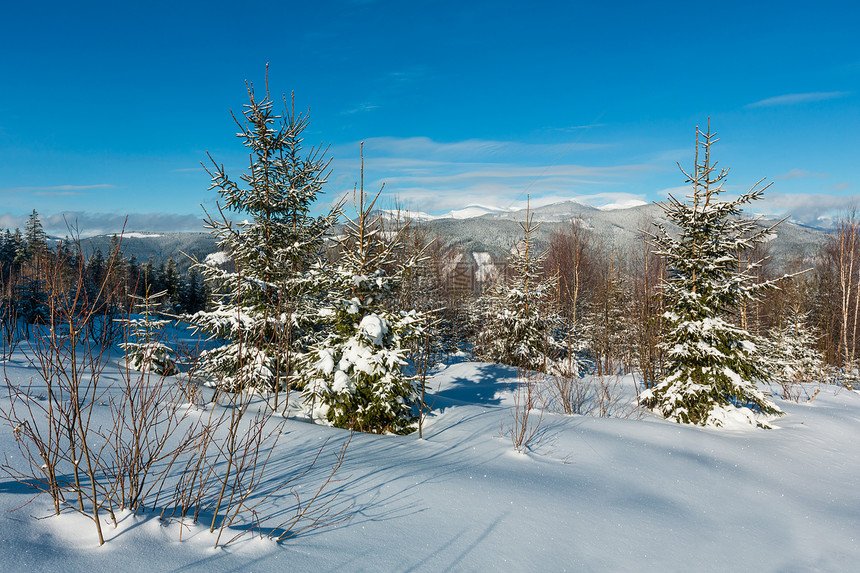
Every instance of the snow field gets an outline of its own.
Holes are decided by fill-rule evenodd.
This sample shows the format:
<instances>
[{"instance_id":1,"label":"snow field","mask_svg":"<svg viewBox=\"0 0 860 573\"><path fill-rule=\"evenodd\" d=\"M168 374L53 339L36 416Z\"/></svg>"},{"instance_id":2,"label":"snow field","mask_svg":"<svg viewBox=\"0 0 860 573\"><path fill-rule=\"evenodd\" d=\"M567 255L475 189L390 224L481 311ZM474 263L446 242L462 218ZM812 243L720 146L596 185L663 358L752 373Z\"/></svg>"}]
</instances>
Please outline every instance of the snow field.
<instances>
[{"instance_id":1,"label":"snow field","mask_svg":"<svg viewBox=\"0 0 860 573\"><path fill-rule=\"evenodd\" d=\"M213 550L214 538L203 524L161 523L154 513L121 516L119 527L104 526L108 543L99 549L92 523L76 513L36 520L51 513L46 495L13 513L32 496L25 486L0 476L0 567L3 571L48 570L176 571L193 569L273 571L489 571L853 571L860 560L858 541L860 452L856 445L860 403L858 394L825 386L812 402L776 402L787 414L773 422L774 430L710 429L677 425L643 413L625 419L543 414L541 443L524 455L514 452L503 430L510 422L517 377L516 369L483 363L463 362L439 368L430 383L433 410L424 425L424 437L354 435L335 488L339 507L349 507L350 521L279 543L248 536L224 549ZM327 437L333 441L318 469L302 482L302 489L315 486L347 432L294 420L288 420L266 480L278 481L307 464ZM35 374L17 355L5 367L11 382L25 382ZM17 450L9 427L0 430L0 446L12 463ZM272 500L267 513L276 514L292 502L286 492ZM631 378L622 379L626 401L635 398ZM106 370L103 380L120 378L115 362ZM106 408L95 408L96 416L106 416Z\"/></svg>"}]
</instances>

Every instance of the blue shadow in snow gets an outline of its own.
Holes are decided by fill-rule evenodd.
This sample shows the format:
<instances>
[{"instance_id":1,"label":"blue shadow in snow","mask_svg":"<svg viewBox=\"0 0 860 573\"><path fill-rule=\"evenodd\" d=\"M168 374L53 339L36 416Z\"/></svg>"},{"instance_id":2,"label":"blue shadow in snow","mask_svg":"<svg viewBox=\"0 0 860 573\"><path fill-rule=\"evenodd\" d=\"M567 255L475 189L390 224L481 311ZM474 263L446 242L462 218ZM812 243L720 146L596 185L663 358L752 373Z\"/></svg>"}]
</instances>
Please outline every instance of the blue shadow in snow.
<instances>
[{"instance_id":1,"label":"blue shadow in snow","mask_svg":"<svg viewBox=\"0 0 860 573\"><path fill-rule=\"evenodd\" d=\"M437 403L435 407L440 409L457 404L499 405L501 401L498 396L504 391L518 385L516 370L508 366L496 364L480 364L471 369L469 378L455 376L452 380L453 384L436 393Z\"/></svg>"},{"instance_id":2,"label":"blue shadow in snow","mask_svg":"<svg viewBox=\"0 0 860 573\"><path fill-rule=\"evenodd\" d=\"M33 494L40 491L44 491L48 487L46 483L42 481L22 478L21 480L14 480L0 481L0 494Z\"/></svg>"}]
</instances>

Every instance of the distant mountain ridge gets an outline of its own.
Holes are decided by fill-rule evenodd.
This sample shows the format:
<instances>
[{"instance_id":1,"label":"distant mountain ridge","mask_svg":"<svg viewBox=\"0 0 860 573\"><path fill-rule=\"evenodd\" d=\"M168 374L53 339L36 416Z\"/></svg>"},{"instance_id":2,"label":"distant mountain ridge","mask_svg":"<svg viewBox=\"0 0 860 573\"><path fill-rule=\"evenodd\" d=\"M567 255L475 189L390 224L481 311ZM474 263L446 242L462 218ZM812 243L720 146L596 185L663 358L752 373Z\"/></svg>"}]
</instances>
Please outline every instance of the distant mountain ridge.
<instances>
[{"instance_id":1,"label":"distant mountain ridge","mask_svg":"<svg viewBox=\"0 0 860 573\"><path fill-rule=\"evenodd\" d=\"M195 257L202 260L209 254L217 250L214 237L210 233L202 232L179 232L163 233L129 232L122 235L120 247L125 257L129 258L133 255L140 264L145 263L151 258L156 266L173 257L180 272L185 272L193 263L187 256ZM80 240L81 247L84 257L89 257L100 249L105 259L109 256L111 248L111 240L114 234L87 237Z\"/></svg>"},{"instance_id":2,"label":"distant mountain ridge","mask_svg":"<svg viewBox=\"0 0 860 573\"><path fill-rule=\"evenodd\" d=\"M442 216L412 215L419 224L426 225L447 247L454 246L462 250L466 260L477 268L479 259L484 266L489 259L500 263L523 236L518 222L526 219L525 209L512 210L482 206L470 206ZM652 203L623 208L598 208L571 201L566 201L530 209L533 220L542 223L535 239L538 247L545 249L553 232L568 228L575 221L591 232L595 238L607 248L611 246L623 250L640 245L643 239L643 231L651 230L653 221L669 224L660 206ZM201 259L217 250L214 239L210 233L200 232L151 233L139 231L125 234L122 239L122 249L126 257L134 255L141 264L151 257L156 265L173 258L181 270L187 269L192 262L182 253ZM786 221L775 229L776 237L771 243L771 255L778 260L793 254L812 255L829 235L827 231ZM81 239L84 255L88 257L98 249L107 257L112 235L100 235ZM762 219L762 225L772 225L775 221Z\"/></svg>"},{"instance_id":3,"label":"distant mountain ridge","mask_svg":"<svg viewBox=\"0 0 860 573\"><path fill-rule=\"evenodd\" d=\"M670 226L661 207L653 203L624 208L606 210L585 205L572 201L567 201L530 209L533 220L542 223L535 239L539 248L545 248L553 232L567 228L575 221L590 232L606 247L613 246L622 250L641 244L645 232L653 231L653 223L658 222ZM458 246L468 255L477 252L489 252L496 261L501 260L521 238L522 232L518 222L526 219L526 210L487 213L478 217L463 219L434 219L426 224L437 233L447 246ZM829 235L827 231L785 221L775 229L776 238L771 241L771 255L776 259L795 254L812 255ZM762 219L761 225L772 226L777 221Z\"/></svg>"}]
</instances>

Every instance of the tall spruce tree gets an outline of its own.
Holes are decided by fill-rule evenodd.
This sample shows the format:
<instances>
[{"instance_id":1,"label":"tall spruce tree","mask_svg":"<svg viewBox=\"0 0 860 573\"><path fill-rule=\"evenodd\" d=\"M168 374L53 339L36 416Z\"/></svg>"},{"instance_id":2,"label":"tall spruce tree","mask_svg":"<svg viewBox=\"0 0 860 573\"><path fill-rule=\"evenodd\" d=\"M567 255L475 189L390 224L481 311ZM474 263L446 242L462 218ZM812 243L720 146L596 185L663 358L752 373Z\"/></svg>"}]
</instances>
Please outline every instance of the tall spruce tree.
<instances>
[{"instance_id":1,"label":"tall spruce tree","mask_svg":"<svg viewBox=\"0 0 860 573\"><path fill-rule=\"evenodd\" d=\"M294 100L288 105L285 97L283 115L276 115L267 84L265 97L258 98L252 84L247 83L249 102L244 106L243 120L234 118L239 128L238 136L249 151L250 167L237 181L228 176L223 167L210 158L212 166L207 168L212 180L211 186L221 197L217 213L207 213L206 224L216 238L226 265L211 257L195 265L213 290L214 309L195 313L189 320L199 329L228 343L203 354L205 368L225 388L235 390L251 387L278 392L288 381L296 346L301 342L303 283L298 278L318 257L323 245L323 237L335 220L337 209L318 217L311 216L311 208L326 181L329 162L320 148L303 151L303 133L308 123L307 115L295 113ZM236 224L224 211L246 218Z\"/></svg>"},{"instance_id":2,"label":"tall spruce tree","mask_svg":"<svg viewBox=\"0 0 860 573\"><path fill-rule=\"evenodd\" d=\"M670 195L667 203L661 205L668 219L678 227L678 234L673 234L661 223L652 237L659 254L665 258L668 274L663 283L668 331L661 345L667 356L666 375L662 382L640 395L641 402L666 418L681 423L721 426L729 418L742 418L754 425L766 426L765 417L783 413L758 386L757 382L766 378L762 363L762 351L750 333L730 322L746 301L753 300L761 290L773 286L773 282L755 284L753 274L761 261L752 261L743 268L737 268L738 254L770 238L772 229L759 227L756 220L740 218L743 206L761 197L767 186L759 187L760 182L734 200L719 200L728 171L717 168L710 155L711 147L717 140L709 128L704 134L697 126L694 168L692 174L682 171L693 188L685 203Z\"/></svg>"},{"instance_id":3,"label":"tall spruce tree","mask_svg":"<svg viewBox=\"0 0 860 573\"><path fill-rule=\"evenodd\" d=\"M25 226L23 238L18 244L19 246L15 261L21 270L21 282L17 285L18 295L18 313L28 323L47 322L49 314L49 295L46 288L46 281L48 254L47 235L44 231L37 211L34 209L29 216Z\"/></svg>"},{"instance_id":4,"label":"tall spruce tree","mask_svg":"<svg viewBox=\"0 0 860 573\"><path fill-rule=\"evenodd\" d=\"M25 255L27 259L34 268L38 268L47 254L47 241L48 237L44 230L37 211L34 209L28 217L24 231L24 242L23 246Z\"/></svg>"}]
</instances>

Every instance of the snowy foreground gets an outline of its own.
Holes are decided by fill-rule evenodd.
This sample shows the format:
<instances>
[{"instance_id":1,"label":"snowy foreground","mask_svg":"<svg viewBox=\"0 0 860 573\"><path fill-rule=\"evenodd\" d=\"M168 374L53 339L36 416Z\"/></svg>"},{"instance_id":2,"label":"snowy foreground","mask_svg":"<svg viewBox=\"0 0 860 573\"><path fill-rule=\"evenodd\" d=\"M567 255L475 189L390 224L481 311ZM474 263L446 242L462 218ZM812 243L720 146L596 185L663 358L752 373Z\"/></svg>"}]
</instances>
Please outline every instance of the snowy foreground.
<instances>
[{"instance_id":1,"label":"snowy foreground","mask_svg":"<svg viewBox=\"0 0 860 573\"><path fill-rule=\"evenodd\" d=\"M212 549L214 538L203 526L181 527L176 522L162 523L154 513L124 517L117 529L105 524L106 545L99 548L92 523L75 513L35 520L52 512L47 495L14 512L32 496L27 487L0 475L0 570L5 571L420 571L856 571L860 563L860 394L824 386L812 402L777 402L788 414L774 422L775 430L716 430L685 427L641 414L621 419L545 414L542 442L528 454L517 454L499 429L510 424L516 371L502 366L464 362L440 368L430 384L437 395L423 437L355 435L339 475L337 504L349 508L350 521L279 543L247 536L223 549ZM347 440L349 433L290 419L269 470L271 480L307 465L327 437L335 444ZM13 381L26 381L34 373L15 357L6 364L6 376ZM338 448L329 447L317 471L308 476L308 488L325 473ZM3 426L0 438L2 453L17 454L11 429ZM632 381L625 378L627 400L632 399ZM290 504L291 497L285 493L273 503Z\"/></svg>"}]
</instances>

